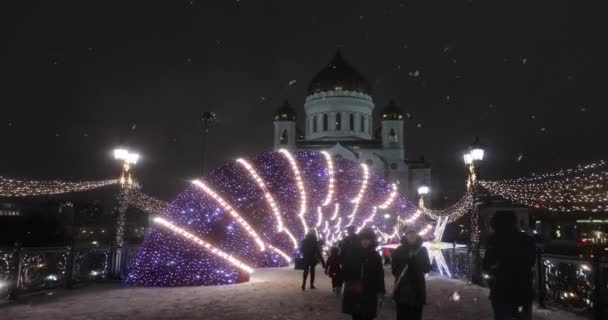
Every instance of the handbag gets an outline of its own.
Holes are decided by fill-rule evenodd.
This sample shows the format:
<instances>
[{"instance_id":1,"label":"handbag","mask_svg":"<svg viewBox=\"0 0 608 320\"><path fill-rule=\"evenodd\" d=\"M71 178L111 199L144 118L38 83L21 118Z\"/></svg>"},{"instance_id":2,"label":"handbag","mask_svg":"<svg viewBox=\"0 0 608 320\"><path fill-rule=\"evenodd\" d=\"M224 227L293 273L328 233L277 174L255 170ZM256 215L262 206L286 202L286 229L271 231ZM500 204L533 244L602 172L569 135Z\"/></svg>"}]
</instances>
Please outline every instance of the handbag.
<instances>
[{"instance_id":1,"label":"handbag","mask_svg":"<svg viewBox=\"0 0 608 320\"><path fill-rule=\"evenodd\" d=\"M408 262L403 268L400 274L395 283L392 294L393 296L394 297L404 276L409 268L409 260ZM420 251L420 249L419 247L410 257L410 259L417 256Z\"/></svg>"},{"instance_id":2,"label":"handbag","mask_svg":"<svg viewBox=\"0 0 608 320\"><path fill-rule=\"evenodd\" d=\"M363 280L364 270L365 264L362 264L361 269L361 271L359 279L354 280L350 280L345 283L345 291L347 291L355 295L361 295L363 292L363 283L362 278Z\"/></svg>"}]
</instances>

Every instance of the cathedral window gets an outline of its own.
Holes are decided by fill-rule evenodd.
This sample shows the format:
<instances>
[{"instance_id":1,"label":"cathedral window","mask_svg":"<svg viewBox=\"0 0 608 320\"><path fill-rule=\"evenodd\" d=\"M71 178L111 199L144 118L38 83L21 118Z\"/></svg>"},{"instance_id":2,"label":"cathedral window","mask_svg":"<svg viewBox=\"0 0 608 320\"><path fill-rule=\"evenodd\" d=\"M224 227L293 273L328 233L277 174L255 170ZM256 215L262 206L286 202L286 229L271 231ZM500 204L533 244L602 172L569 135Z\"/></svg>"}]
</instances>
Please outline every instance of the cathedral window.
<instances>
[{"instance_id":1,"label":"cathedral window","mask_svg":"<svg viewBox=\"0 0 608 320\"><path fill-rule=\"evenodd\" d=\"M392 127L389 133L389 137L388 138L389 142L398 142L398 137L394 129Z\"/></svg>"},{"instance_id":2,"label":"cathedral window","mask_svg":"<svg viewBox=\"0 0 608 320\"><path fill-rule=\"evenodd\" d=\"M281 135L280 140L280 144L288 144L288 139L287 130L285 129Z\"/></svg>"},{"instance_id":3,"label":"cathedral window","mask_svg":"<svg viewBox=\"0 0 608 320\"><path fill-rule=\"evenodd\" d=\"M350 113L349 116L349 129L352 131L356 130L354 128L355 121L354 118L354 114L352 113Z\"/></svg>"},{"instance_id":4,"label":"cathedral window","mask_svg":"<svg viewBox=\"0 0 608 320\"><path fill-rule=\"evenodd\" d=\"M360 115L360 130L361 132L365 132L365 119L364 115Z\"/></svg>"},{"instance_id":5,"label":"cathedral window","mask_svg":"<svg viewBox=\"0 0 608 320\"><path fill-rule=\"evenodd\" d=\"M328 116L327 114L323 114L323 130L326 131L328 130Z\"/></svg>"},{"instance_id":6,"label":"cathedral window","mask_svg":"<svg viewBox=\"0 0 608 320\"><path fill-rule=\"evenodd\" d=\"M342 128L342 117L341 113L337 113L336 116L336 130L341 130Z\"/></svg>"},{"instance_id":7,"label":"cathedral window","mask_svg":"<svg viewBox=\"0 0 608 320\"><path fill-rule=\"evenodd\" d=\"M317 115L314 115L313 117L312 126L312 130L315 134L317 131Z\"/></svg>"}]
</instances>

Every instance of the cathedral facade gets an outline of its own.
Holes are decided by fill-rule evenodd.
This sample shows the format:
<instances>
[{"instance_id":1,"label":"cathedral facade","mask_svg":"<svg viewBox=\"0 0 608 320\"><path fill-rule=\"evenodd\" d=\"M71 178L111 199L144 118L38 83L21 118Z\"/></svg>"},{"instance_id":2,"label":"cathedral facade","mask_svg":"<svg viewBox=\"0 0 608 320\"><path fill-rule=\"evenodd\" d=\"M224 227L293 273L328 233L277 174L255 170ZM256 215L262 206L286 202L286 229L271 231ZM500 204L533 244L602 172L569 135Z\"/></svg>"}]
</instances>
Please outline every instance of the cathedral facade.
<instances>
[{"instance_id":1,"label":"cathedral facade","mask_svg":"<svg viewBox=\"0 0 608 320\"><path fill-rule=\"evenodd\" d=\"M296 119L296 111L286 102L274 113L274 149L324 150L336 156L367 164L371 169L382 173L391 181L396 182L403 193L414 199L418 187L422 185L430 186L431 168L423 159L412 161L407 158L404 135L404 116L397 104L392 101L383 109L380 128L374 128L373 113L375 106L371 93L371 85L353 66L346 62L339 51L328 64L309 83L307 96L304 103L305 119L298 124L303 126L303 131L299 128Z\"/></svg>"}]
</instances>

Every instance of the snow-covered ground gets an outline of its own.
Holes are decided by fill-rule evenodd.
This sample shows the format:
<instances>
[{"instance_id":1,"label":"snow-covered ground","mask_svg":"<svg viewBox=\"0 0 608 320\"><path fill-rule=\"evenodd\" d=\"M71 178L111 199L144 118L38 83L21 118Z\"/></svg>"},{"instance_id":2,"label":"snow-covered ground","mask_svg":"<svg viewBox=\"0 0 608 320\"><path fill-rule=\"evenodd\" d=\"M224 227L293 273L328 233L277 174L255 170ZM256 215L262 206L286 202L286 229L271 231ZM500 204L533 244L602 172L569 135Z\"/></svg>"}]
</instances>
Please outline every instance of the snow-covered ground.
<instances>
[{"instance_id":1,"label":"snow-covered ground","mask_svg":"<svg viewBox=\"0 0 608 320\"><path fill-rule=\"evenodd\" d=\"M320 319L350 319L340 312L340 300L330 292L330 280L318 269L317 290L302 292L300 288L301 272L286 268L278 269L257 269L250 282L236 285L209 287L149 288L122 286L118 284L98 284L70 291L60 290L51 295L46 295L24 298L17 302L0 306L0 320L36 319L122 319L240 319L244 320L269 319L315 320ZM424 319L446 319L451 320L492 319L487 289L468 285L461 281L431 276L428 280L428 290L429 300L424 313ZM559 320L572 319L581 319L569 313L552 310L535 310L535 319ZM395 319L393 302L388 298L378 319ZM459 302L450 298L456 290L460 296ZM392 279L387 275L387 289L390 293Z\"/></svg>"}]
</instances>

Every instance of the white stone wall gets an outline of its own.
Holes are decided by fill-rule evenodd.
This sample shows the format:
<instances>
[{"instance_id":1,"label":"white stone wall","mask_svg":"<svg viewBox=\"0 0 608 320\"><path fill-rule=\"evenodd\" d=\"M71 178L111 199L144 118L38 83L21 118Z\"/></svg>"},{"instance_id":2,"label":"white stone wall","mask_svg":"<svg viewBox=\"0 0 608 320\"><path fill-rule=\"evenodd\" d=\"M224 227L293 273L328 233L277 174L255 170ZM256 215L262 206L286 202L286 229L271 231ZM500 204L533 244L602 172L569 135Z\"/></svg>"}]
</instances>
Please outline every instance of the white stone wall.
<instances>
[{"instance_id":1,"label":"white stone wall","mask_svg":"<svg viewBox=\"0 0 608 320\"><path fill-rule=\"evenodd\" d=\"M276 150L282 148L286 148L291 149L295 148L296 132L296 121L274 121L274 149ZM285 132L286 134L287 140L285 144L280 140Z\"/></svg>"},{"instance_id":2,"label":"white stone wall","mask_svg":"<svg viewBox=\"0 0 608 320\"><path fill-rule=\"evenodd\" d=\"M363 93L350 91L329 91L312 94L307 97L304 105L306 118L305 121L305 140L328 139L358 139L371 140L373 135L372 116L374 105L371 96ZM337 123L340 116L341 118L341 124L339 129ZM325 127L324 118L327 117L327 127ZM351 124L351 114L354 118Z\"/></svg>"}]
</instances>

